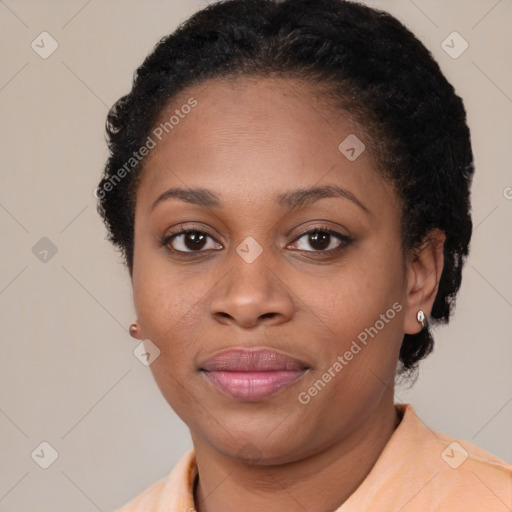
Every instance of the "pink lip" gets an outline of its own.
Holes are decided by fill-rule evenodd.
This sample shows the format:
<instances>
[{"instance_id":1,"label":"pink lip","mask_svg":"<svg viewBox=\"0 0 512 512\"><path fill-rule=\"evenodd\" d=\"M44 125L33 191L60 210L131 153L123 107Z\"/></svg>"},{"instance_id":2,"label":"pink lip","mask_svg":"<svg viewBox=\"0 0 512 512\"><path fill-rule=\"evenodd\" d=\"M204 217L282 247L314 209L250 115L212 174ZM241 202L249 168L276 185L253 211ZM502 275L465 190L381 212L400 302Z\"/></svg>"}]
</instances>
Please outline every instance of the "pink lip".
<instances>
[{"instance_id":1,"label":"pink lip","mask_svg":"<svg viewBox=\"0 0 512 512\"><path fill-rule=\"evenodd\" d=\"M224 394L236 399L248 401L256 401L267 397L296 381L307 371L308 367L296 359L269 349L235 349L222 352L204 362L200 369L211 384Z\"/></svg>"}]
</instances>

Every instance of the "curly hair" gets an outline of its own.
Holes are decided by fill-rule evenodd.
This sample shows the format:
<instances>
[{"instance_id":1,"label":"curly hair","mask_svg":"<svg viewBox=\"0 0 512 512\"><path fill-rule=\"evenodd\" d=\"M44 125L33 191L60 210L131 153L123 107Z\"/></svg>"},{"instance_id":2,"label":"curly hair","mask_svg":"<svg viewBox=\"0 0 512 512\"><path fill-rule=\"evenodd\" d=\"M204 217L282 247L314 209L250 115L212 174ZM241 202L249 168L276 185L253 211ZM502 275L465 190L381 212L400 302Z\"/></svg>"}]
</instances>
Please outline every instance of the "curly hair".
<instances>
[{"instance_id":1,"label":"curly hair","mask_svg":"<svg viewBox=\"0 0 512 512\"><path fill-rule=\"evenodd\" d=\"M278 76L305 80L332 99L360 125L371 143L380 171L397 192L402 213L402 244L405 251L417 250L436 227L445 234L443 269L429 324L448 322L461 281L463 264L468 253L472 230L470 211L470 189L474 168L470 137L464 105L430 53L416 37L394 17L384 12L347 0L225 0L213 4L196 13L167 37L162 38L135 73L131 91L119 99L108 113L106 126L109 157L95 195L98 199L98 210L108 230L108 239L121 251L131 275L133 267L135 196L144 161L134 161L133 156L144 143L164 109L180 91L211 79L222 78ZM400 374L412 374L418 363L433 350L433 337L428 327L417 334L404 336L399 354Z\"/></svg>"}]
</instances>

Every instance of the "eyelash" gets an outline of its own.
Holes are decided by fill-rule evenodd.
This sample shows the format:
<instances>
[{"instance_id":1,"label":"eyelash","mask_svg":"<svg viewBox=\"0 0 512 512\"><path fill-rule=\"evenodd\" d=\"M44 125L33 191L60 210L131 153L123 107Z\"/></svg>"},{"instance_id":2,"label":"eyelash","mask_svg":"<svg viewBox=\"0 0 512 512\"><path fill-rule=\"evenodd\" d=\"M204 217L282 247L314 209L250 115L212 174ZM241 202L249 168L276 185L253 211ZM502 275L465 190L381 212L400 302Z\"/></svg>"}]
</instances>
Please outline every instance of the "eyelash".
<instances>
[{"instance_id":1,"label":"eyelash","mask_svg":"<svg viewBox=\"0 0 512 512\"><path fill-rule=\"evenodd\" d=\"M325 226L320 226L302 231L292 242L293 244L306 235L317 233L323 233L333 236L339 240L340 244L336 248L327 250L313 250L309 251L303 250L299 250L299 252L313 253L320 254L335 255L340 252L353 242L353 239L347 236L333 230ZM181 251L170 247L170 244L173 239L181 235L185 235L193 233L205 235L218 243L211 235L204 231L197 229L184 229L180 226L181 230L177 230L174 232L163 237L161 241L161 246L163 247L167 246L169 251L181 256L202 254L206 251L211 251L212 249L193 251Z\"/></svg>"}]
</instances>

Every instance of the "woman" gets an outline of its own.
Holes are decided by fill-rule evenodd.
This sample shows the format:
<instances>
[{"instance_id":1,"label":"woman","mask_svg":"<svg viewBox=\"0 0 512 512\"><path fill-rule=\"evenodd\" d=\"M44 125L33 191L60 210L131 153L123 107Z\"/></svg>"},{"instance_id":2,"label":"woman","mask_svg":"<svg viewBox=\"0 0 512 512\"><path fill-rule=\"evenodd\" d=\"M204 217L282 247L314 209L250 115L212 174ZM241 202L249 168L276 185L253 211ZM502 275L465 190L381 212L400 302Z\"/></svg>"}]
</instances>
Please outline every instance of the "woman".
<instances>
[{"instance_id":1,"label":"woman","mask_svg":"<svg viewBox=\"0 0 512 512\"><path fill-rule=\"evenodd\" d=\"M420 421L411 405L393 404L394 376L411 376L433 346L430 325L449 321L472 231L469 191L473 172L473 159L464 106L425 47L392 16L346 0L232 0L211 5L198 13L158 44L137 71L131 92L118 101L107 118L110 155L96 196L112 242L122 251L132 280L137 321L129 328L133 337L144 340L145 358L164 397L189 428L194 446L168 475L120 510L124 511L190 511L209 512L237 510L380 511L504 511L512 508L512 466L475 446L430 430Z\"/></svg>"}]
</instances>

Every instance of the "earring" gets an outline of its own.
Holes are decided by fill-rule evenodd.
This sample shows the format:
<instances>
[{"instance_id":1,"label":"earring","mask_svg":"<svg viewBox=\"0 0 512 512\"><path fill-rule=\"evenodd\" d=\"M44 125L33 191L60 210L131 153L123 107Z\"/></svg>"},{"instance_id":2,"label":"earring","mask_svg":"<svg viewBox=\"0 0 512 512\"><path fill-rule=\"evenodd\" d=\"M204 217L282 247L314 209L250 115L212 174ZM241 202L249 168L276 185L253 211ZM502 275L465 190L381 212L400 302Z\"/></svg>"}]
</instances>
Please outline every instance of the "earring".
<instances>
[{"instance_id":1,"label":"earring","mask_svg":"<svg viewBox=\"0 0 512 512\"><path fill-rule=\"evenodd\" d=\"M426 328L428 324L427 319L422 309L417 312L417 320L422 326L422 328Z\"/></svg>"},{"instance_id":2,"label":"earring","mask_svg":"<svg viewBox=\"0 0 512 512\"><path fill-rule=\"evenodd\" d=\"M130 325L129 329L129 333L133 338L137 338L138 325L135 323L134 323Z\"/></svg>"}]
</instances>

